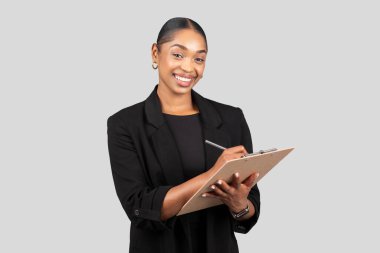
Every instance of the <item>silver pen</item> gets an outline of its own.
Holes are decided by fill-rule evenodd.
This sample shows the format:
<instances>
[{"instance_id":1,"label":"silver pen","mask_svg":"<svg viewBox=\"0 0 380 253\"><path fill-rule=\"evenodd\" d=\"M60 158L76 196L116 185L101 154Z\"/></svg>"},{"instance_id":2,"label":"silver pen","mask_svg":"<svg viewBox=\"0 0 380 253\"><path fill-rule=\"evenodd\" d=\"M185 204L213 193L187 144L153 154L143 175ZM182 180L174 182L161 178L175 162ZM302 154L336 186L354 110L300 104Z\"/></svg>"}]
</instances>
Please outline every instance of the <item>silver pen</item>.
<instances>
[{"instance_id":1,"label":"silver pen","mask_svg":"<svg viewBox=\"0 0 380 253\"><path fill-rule=\"evenodd\" d=\"M210 141L206 140L205 141L205 142L211 145L220 149L225 150L226 148ZM246 157L246 155L242 155L244 156L240 156L242 157Z\"/></svg>"},{"instance_id":2,"label":"silver pen","mask_svg":"<svg viewBox=\"0 0 380 253\"><path fill-rule=\"evenodd\" d=\"M255 155L262 154L275 151L278 149L274 148L271 148L273 149L263 150L262 150L255 152L245 155L241 156L244 157L253 156ZM210 141L206 140L205 141L205 142L211 145L220 149L225 150L226 148Z\"/></svg>"},{"instance_id":3,"label":"silver pen","mask_svg":"<svg viewBox=\"0 0 380 253\"><path fill-rule=\"evenodd\" d=\"M207 140L205 140L205 142L211 145L220 149L225 150L226 148L217 144Z\"/></svg>"}]
</instances>

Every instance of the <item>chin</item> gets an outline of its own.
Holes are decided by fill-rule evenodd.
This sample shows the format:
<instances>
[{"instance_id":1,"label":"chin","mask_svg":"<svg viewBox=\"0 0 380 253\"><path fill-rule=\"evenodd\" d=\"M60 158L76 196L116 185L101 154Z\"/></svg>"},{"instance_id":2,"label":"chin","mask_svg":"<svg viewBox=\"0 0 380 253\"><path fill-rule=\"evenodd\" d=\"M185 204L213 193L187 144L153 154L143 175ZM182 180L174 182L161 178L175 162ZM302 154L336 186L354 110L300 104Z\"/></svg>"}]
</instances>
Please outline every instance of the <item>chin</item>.
<instances>
[{"instance_id":1,"label":"chin","mask_svg":"<svg viewBox=\"0 0 380 253\"><path fill-rule=\"evenodd\" d=\"M194 84L189 84L191 85L184 87L185 86L181 86L177 84L175 84L175 90L179 92L180 93L186 93L191 91L191 89L196 85Z\"/></svg>"},{"instance_id":2,"label":"chin","mask_svg":"<svg viewBox=\"0 0 380 253\"><path fill-rule=\"evenodd\" d=\"M191 92L192 87L191 86L187 87L177 87L179 86L175 87L175 88L171 90L175 93L178 94L186 94L190 92Z\"/></svg>"}]
</instances>

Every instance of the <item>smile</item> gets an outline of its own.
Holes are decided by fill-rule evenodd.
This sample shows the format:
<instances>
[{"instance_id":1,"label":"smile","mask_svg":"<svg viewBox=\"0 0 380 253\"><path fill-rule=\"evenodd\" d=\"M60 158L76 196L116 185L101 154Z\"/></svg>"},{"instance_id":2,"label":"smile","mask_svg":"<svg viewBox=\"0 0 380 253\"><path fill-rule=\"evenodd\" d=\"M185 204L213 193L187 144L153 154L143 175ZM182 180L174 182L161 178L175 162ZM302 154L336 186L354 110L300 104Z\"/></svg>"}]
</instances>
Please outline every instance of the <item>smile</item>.
<instances>
[{"instance_id":1,"label":"smile","mask_svg":"<svg viewBox=\"0 0 380 253\"><path fill-rule=\"evenodd\" d=\"M177 74L173 74L175 78L181 81L185 82L189 82L193 79L192 78L188 78L176 75Z\"/></svg>"}]
</instances>

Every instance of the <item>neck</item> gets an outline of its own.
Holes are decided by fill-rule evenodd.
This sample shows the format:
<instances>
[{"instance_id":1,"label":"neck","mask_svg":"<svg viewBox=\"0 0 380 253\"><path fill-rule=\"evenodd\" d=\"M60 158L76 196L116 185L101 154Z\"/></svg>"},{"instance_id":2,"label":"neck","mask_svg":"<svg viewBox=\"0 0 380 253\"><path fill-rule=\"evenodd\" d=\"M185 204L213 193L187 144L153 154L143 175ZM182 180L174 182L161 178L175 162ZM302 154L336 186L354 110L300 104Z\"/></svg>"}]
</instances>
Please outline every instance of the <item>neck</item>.
<instances>
[{"instance_id":1,"label":"neck","mask_svg":"<svg viewBox=\"0 0 380 253\"><path fill-rule=\"evenodd\" d=\"M164 85L159 84L157 89L157 93L160 99L162 112L171 114L175 114L179 115L184 114L189 114L193 113L198 112L196 105L193 105L191 96L191 92L190 92L183 94L176 94L174 93Z\"/></svg>"}]
</instances>

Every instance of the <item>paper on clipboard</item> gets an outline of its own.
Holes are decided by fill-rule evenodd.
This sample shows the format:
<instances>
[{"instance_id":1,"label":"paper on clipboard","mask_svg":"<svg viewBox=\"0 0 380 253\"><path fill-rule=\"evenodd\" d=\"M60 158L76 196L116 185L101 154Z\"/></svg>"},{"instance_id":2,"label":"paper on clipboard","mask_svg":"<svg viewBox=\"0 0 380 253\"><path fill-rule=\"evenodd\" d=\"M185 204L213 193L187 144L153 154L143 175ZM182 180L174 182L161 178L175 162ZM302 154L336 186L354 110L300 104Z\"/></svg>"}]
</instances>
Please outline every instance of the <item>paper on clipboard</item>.
<instances>
[{"instance_id":1,"label":"paper on clipboard","mask_svg":"<svg viewBox=\"0 0 380 253\"><path fill-rule=\"evenodd\" d=\"M210 191L210 186L220 179L221 179L229 183L232 182L233 174L239 171L240 177L240 182L244 181L248 176L256 172L259 172L259 177L255 180L255 184L259 181L275 166L295 148L287 148L285 149L275 150L268 152L257 152L241 158L231 160L225 163L223 167L218 170L187 202L180 211L177 216L218 205L223 204L219 199L213 198L203 198L201 195L206 192Z\"/></svg>"}]
</instances>

